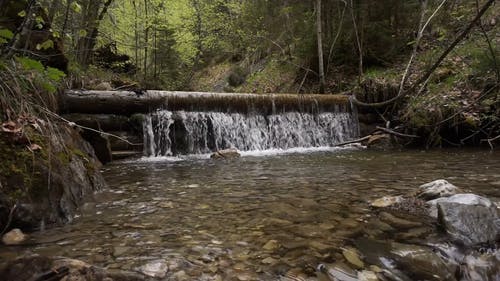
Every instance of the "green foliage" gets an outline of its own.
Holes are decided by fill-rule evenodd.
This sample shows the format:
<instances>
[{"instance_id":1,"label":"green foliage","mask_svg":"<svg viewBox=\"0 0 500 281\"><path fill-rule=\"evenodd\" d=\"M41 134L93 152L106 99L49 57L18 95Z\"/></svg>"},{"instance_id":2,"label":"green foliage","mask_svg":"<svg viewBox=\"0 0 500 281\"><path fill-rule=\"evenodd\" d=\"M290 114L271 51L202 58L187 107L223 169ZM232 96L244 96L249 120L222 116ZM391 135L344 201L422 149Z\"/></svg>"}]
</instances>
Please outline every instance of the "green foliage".
<instances>
[{"instance_id":1,"label":"green foliage","mask_svg":"<svg viewBox=\"0 0 500 281\"><path fill-rule=\"evenodd\" d=\"M66 75L65 73L55 68L49 67L45 68L41 62L27 57L15 57L15 59L20 65L24 70L30 72L32 75L33 82L40 86L40 88L50 94L54 94L57 90L58 85Z\"/></svg>"},{"instance_id":2,"label":"green foliage","mask_svg":"<svg viewBox=\"0 0 500 281\"><path fill-rule=\"evenodd\" d=\"M47 67L46 71L47 77L51 80L55 82L61 82L61 81L66 75L64 72L56 68L48 67Z\"/></svg>"},{"instance_id":3,"label":"green foliage","mask_svg":"<svg viewBox=\"0 0 500 281\"><path fill-rule=\"evenodd\" d=\"M54 48L54 41L50 39L47 40L40 44L37 44L36 49L39 50L45 50L49 49Z\"/></svg>"},{"instance_id":4,"label":"green foliage","mask_svg":"<svg viewBox=\"0 0 500 281\"><path fill-rule=\"evenodd\" d=\"M38 72L41 73L45 70L45 68L41 62L37 60L32 59L27 57L15 57L16 60L24 69L29 70L33 70Z\"/></svg>"},{"instance_id":5,"label":"green foliage","mask_svg":"<svg viewBox=\"0 0 500 281\"><path fill-rule=\"evenodd\" d=\"M78 2L74 1L72 1L70 5L70 9L76 13L80 13L82 12L82 8L80 4Z\"/></svg>"},{"instance_id":6,"label":"green foliage","mask_svg":"<svg viewBox=\"0 0 500 281\"><path fill-rule=\"evenodd\" d=\"M472 68L474 72L475 76L484 77L490 77L494 75L496 71L499 71L500 65L500 48L497 46L492 46L492 52L487 49L483 49L476 53Z\"/></svg>"},{"instance_id":7,"label":"green foliage","mask_svg":"<svg viewBox=\"0 0 500 281\"><path fill-rule=\"evenodd\" d=\"M14 35L12 31L8 29L0 29L0 44L2 44L6 43L13 38Z\"/></svg>"}]
</instances>

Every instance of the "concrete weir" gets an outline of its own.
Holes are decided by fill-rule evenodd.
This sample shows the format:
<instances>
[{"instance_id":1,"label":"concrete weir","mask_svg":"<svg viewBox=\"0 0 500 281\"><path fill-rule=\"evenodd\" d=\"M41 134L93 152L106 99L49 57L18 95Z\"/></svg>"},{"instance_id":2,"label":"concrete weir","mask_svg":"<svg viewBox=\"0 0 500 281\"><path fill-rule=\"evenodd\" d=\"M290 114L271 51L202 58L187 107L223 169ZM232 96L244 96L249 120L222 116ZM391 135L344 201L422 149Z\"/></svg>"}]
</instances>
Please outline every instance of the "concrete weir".
<instances>
[{"instance_id":1,"label":"concrete weir","mask_svg":"<svg viewBox=\"0 0 500 281\"><path fill-rule=\"evenodd\" d=\"M313 113L324 112L350 112L349 96L343 95L314 95L280 94L254 94L232 93L187 92L173 91L159 91L151 90L138 92L128 91L107 91L67 90L61 97L61 112L66 113L107 114L130 115L137 113L148 113L158 109L163 109L171 111L207 111L233 113L247 113L252 112L264 114L273 114L293 111Z\"/></svg>"}]
</instances>

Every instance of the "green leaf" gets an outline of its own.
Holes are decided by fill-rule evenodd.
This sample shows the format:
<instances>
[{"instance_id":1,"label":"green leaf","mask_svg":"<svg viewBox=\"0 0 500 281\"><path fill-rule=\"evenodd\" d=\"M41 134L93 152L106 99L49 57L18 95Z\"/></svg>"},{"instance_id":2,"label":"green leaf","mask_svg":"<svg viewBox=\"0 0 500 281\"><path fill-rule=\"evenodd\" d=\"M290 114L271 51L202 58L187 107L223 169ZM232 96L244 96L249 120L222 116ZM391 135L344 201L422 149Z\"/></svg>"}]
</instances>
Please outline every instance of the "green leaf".
<instances>
[{"instance_id":1,"label":"green leaf","mask_svg":"<svg viewBox=\"0 0 500 281\"><path fill-rule=\"evenodd\" d=\"M47 82L43 81L45 82L41 82L41 87L46 91L50 93L54 93L58 90L57 89L52 83Z\"/></svg>"},{"instance_id":2,"label":"green leaf","mask_svg":"<svg viewBox=\"0 0 500 281\"><path fill-rule=\"evenodd\" d=\"M66 75L64 72L56 68L48 67L47 68L47 74L48 78L56 82L62 81L60 80L66 76Z\"/></svg>"},{"instance_id":3,"label":"green leaf","mask_svg":"<svg viewBox=\"0 0 500 281\"><path fill-rule=\"evenodd\" d=\"M83 29L79 30L79 35L80 37L84 37L87 36L87 31Z\"/></svg>"},{"instance_id":4,"label":"green leaf","mask_svg":"<svg viewBox=\"0 0 500 281\"><path fill-rule=\"evenodd\" d=\"M21 65L24 69L29 70L35 70L39 72L43 72L45 68L44 68L43 64L39 61L24 57L16 57L16 59Z\"/></svg>"},{"instance_id":5,"label":"green leaf","mask_svg":"<svg viewBox=\"0 0 500 281\"><path fill-rule=\"evenodd\" d=\"M8 29L0 29L0 37L8 40L12 39L14 35L13 32Z\"/></svg>"},{"instance_id":6,"label":"green leaf","mask_svg":"<svg viewBox=\"0 0 500 281\"><path fill-rule=\"evenodd\" d=\"M22 18L26 17L26 11L22 10L24 11L19 12L18 15L18 16Z\"/></svg>"},{"instance_id":7,"label":"green leaf","mask_svg":"<svg viewBox=\"0 0 500 281\"><path fill-rule=\"evenodd\" d=\"M409 42L408 41L407 46L409 46L414 45L416 42L416 40L414 40Z\"/></svg>"},{"instance_id":8,"label":"green leaf","mask_svg":"<svg viewBox=\"0 0 500 281\"><path fill-rule=\"evenodd\" d=\"M81 13L82 9L81 5L80 5L76 2L72 2L70 6L71 9L76 13Z\"/></svg>"},{"instance_id":9,"label":"green leaf","mask_svg":"<svg viewBox=\"0 0 500 281\"><path fill-rule=\"evenodd\" d=\"M44 42L40 44L37 44L36 49L39 50L46 50L52 48L54 48L54 43L53 41L49 39Z\"/></svg>"},{"instance_id":10,"label":"green leaf","mask_svg":"<svg viewBox=\"0 0 500 281\"><path fill-rule=\"evenodd\" d=\"M40 24L41 24L45 23L44 19L40 16L37 16L35 19L36 22Z\"/></svg>"}]
</instances>

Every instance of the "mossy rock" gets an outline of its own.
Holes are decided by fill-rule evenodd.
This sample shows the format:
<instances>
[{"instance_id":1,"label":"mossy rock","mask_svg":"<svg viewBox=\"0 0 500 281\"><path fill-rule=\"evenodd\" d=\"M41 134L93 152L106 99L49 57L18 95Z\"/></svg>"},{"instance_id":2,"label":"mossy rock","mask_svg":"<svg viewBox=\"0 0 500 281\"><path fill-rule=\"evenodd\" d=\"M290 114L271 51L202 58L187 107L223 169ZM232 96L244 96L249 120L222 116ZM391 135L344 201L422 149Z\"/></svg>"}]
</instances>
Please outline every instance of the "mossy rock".
<instances>
[{"instance_id":1,"label":"mossy rock","mask_svg":"<svg viewBox=\"0 0 500 281\"><path fill-rule=\"evenodd\" d=\"M4 228L11 209L16 204L10 228L17 227L27 231L35 230L43 219L47 225L66 222L72 218L86 196L92 195L95 191L103 187L105 183L99 172L100 163L95 160L94 152L90 145L83 140L77 131L64 124L57 124L52 127L57 133L46 135L27 130L29 140L35 141L41 148L35 151L30 151L26 145L17 144L9 142L5 135L0 134L0 153L3 158L0 164L0 228ZM48 131L46 127L41 131Z\"/></svg>"}]
</instances>

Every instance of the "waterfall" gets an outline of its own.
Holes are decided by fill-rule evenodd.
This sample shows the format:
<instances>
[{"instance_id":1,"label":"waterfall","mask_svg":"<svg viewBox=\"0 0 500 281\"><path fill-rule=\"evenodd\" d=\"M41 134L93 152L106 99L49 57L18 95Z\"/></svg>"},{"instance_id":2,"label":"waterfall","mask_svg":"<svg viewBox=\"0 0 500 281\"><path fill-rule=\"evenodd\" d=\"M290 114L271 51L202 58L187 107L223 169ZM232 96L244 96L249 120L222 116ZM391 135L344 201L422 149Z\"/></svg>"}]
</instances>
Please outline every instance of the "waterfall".
<instances>
[{"instance_id":1,"label":"waterfall","mask_svg":"<svg viewBox=\"0 0 500 281\"><path fill-rule=\"evenodd\" d=\"M242 113L228 113L208 111L176 111L158 110L147 115L144 122L144 148L146 156L164 156L194 154L204 154L223 149L235 148L241 151L252 151L257 150L323 147L328 147L358 137L358 122L352 113L346 112L293 112L285 112L266 115L258 112Z\"/></svg>"}]
</instances>

